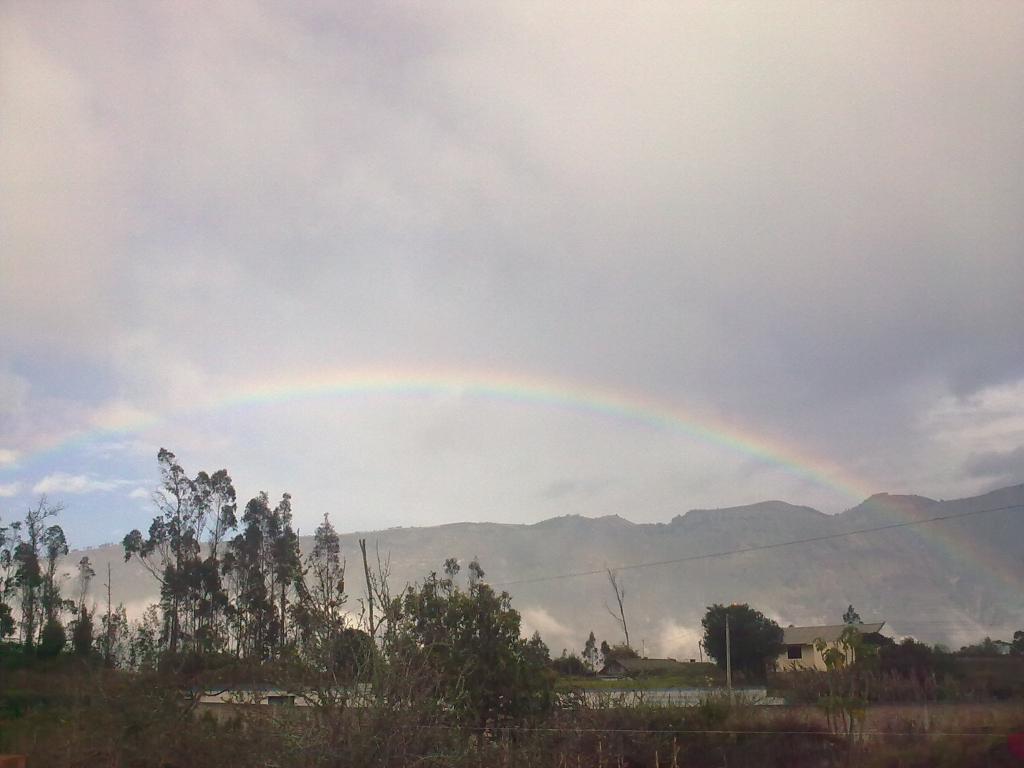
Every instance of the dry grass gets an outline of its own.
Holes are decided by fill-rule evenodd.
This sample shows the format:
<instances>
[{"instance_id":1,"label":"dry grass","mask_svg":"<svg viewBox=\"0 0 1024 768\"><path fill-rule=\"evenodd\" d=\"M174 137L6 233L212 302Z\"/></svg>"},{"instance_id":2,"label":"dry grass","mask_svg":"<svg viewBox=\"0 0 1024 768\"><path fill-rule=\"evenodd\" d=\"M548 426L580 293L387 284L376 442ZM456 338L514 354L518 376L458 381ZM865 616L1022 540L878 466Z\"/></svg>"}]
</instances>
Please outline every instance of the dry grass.
<instances>
[{"instance_id":1,"label":"dry grass","mask_svg":"<svg viewBox=\"0 0 1024 768\"><path fill-rule=\"evenodd\" d=\"M448 714L428 705L391 709L311 709L247 706L199 709L158 679L99 672L17 678L18 690L34 692L24 711L0 716L0 750L28 752L30 768L115 766L119 768L294 767L377 766L392 768L469 768L527 766L559 768L606 768L652 766L787 768L791 766L861 766L865 768L935 766L1020 766L1007 749L1005 733L1024 729L1024 713L1018 704L977 705L879 706L868 709L864 737L852 741L830 732L816 707L729 707L713 700L699 707L556 711L540 720L479 729L452 722Z\"/></svg>"}]
</instances>

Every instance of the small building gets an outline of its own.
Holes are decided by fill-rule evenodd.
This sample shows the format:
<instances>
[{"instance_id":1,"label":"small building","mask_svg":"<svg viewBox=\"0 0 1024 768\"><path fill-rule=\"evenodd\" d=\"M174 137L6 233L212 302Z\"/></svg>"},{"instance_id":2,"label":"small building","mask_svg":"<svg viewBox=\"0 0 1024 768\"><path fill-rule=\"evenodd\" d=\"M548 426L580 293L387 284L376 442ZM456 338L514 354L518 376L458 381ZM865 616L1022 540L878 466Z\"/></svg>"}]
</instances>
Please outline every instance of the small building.
<instances>
[{"instance_id":1,"label":"small building","mask_svg":"<svg viewBox=\"0 0 1024 768\"><path fill-rule=\"evenodd\" d=\"M273 685L265 684L251 684L247 685L228 685L217 688L206 688L193 691L192 695L197 697L200 704L205 705L225 704L238 705L308 706L309 702L302 694Z\"/></svg>"},{"instance_id":2,"label":"small building","mask_svg":"<svg viewBox=\"0 0 1024 768\"><path fill-rule=\"evenodd\" d=\"M876 642L885 621L872 623L825 625L820 626L792 627L783 628L785 648L776 661L776 670L781 671L809 670L826 671L827 667L821 651L816 647L819 641L823 641L828 649L837 647L841 636L849 627L855 628L868 643ZM847 662L852 663L856 660L850 658Z\"/></svg>"},{"instance_id":3,"label":"small building","mask_svg":"<svg viewBox=\"0 0 1024 768\"><path fill-rule=\"evenodd\" d=\"M215 688L207 687L190 691L188 695L204 707L267 705L273 706L300 707L315 706L326 698L337 701L344 701L348 707L366 707L371 703L373 695L369 684L363 683L349 687L338 687L326 690L305 690L293 688L286 688L272 684L227 685Z\"/></svg>"},{"instance_id":4,"label":"small building","mask_svg":"<svg viewBox=\"0 0 1024 768\"><path fill-rule=\"evenodd\" d=\"M622 678L627 677L637 677L649 675L669 675L686 670L687 665L672 658L659 659L655 658L642 658L628 657L608 659L598 674L604 677Z\"/></svg>"}]
</instances>

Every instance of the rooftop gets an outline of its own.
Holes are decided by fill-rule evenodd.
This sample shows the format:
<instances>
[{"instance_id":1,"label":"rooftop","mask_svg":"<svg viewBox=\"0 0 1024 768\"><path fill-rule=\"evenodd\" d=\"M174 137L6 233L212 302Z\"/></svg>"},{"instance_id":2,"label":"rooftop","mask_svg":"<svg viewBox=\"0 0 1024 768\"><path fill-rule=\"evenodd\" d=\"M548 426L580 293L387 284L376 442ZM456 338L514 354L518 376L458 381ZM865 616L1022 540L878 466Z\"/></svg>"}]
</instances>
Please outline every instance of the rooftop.
<instances>
[{"instance_id":1,"label":"rooftop","mask_svg":"<svg viewBox=\"0 0 1024 768\"><path fill-rule=\"evenodd\" d=\"M867 635L879 633L885 623L885 621L870 623L824 625L818 626L792 627L784 628L784 645L813 645L818 639L828 642L834 642L838 640L843 631L850 627L856 628L862 634Z\"/></svg>"}]
</instances>

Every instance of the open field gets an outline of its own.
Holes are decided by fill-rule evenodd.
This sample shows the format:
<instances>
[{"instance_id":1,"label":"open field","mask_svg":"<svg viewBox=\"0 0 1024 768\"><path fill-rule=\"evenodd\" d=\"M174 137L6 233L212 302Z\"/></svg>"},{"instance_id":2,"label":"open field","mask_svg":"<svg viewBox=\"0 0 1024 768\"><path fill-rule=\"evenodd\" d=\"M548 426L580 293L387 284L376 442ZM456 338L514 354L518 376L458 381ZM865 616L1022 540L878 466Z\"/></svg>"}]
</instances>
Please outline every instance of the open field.
<instances>
[{"instance_id":1,"label":"open field","mask_svg":"<svg viewBox=\"0 0 1024 768\"><path fill-rule=\"evenodd\" d=\"M272 766L399 766L472 768L517 766L601 768L675 765L689 768L821 766L928 768L932 766L1006 768L1022 765L1011 753L1007 734L1024 731L1024 710L1019 701L942 704L884 704L869 706L853 737L830 729L821 708L815 706L733 707L717 698L693 706L596 709L584 706L501 723L481 723L460 719L424 700L395 706L348 707L343 700L333 706L305 707L232 704L199 704L184 697L183 689L159 678L98 671L87 673L68 670L14 674L0 704L0 752L28 753L30 768L105 766L132 768L184 768Z\"/></svg>"},{"instance_id":2,"label":"open field","mask_svg":"<svg viewBox=\"0 0 1024 768\"><path fill-rule=\"evenodd\" d=\"M664 675L655 675L632 678L617 679L592 676L570 676L560 677L557 683L557 690L578 690L625 689L640 690L720 686L725 684L725 675L716 665L709 663L686 664L682 672Z\"/></svg>"}]
</instances>

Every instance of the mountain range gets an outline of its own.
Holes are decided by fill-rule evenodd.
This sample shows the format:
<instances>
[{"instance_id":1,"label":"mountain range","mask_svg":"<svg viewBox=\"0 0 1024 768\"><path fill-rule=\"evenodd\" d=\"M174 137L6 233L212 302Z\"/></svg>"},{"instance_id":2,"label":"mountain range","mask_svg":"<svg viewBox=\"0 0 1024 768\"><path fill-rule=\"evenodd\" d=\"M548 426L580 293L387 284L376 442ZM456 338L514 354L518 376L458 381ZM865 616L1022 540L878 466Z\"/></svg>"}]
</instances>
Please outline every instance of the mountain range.
<instances>
[{"instance_id":1,"label":"mountain range","mask_svg":"<svg viewBox=\"0 0 1024 768\"><path fill-rule=\"evenodd\" d=\"M605 569L616 569L625 590L625 614L632 644L652 656L697 657L701 615L711 603L747 603L784 625L837 623L849 604L867 621L885 620L887 633L955 647L987 636L1008 638L1024 625L1024 484L969 498L943 502L919 496L876 495L835 516L776 500L732 508L690 510L666 523L636 524L616 515L596 518L564 515L533 524L463 523L343 534L351 609L357 613L364 592L358 538L366 538L371 551L390 561L392 593L442 567L445 558L478 559L490 584L509 591L527 632L539 631L554 653L581 648L590 630L610 643L621 642L623 632L607 608L615 603ZM70 552L68 564L88 554L97 573L93 597L104 604L107 563L111 564L112 596L135 616L158 596L155 581L137 562L125 563L120 544Z\"/></svg>"}]
</instances>

